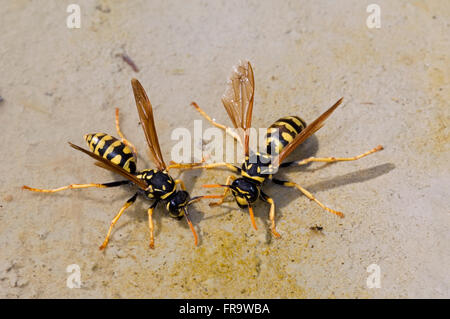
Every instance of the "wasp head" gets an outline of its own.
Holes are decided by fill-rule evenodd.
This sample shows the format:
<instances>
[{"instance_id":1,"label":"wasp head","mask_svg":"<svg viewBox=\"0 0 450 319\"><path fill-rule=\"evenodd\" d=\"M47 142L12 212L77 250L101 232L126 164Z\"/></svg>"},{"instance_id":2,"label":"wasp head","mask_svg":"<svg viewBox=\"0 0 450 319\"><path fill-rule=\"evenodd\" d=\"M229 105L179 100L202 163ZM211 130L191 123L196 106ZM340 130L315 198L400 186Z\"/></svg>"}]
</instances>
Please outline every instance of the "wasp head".
<instances>
[{"instance_id":1,"label":"wasp head","mask_svg":"<svg viewBox=\"0 0 450 319\"><path fill-rule=\"evenodd\" d=\"M194 235L195 241L195 245L199 244L198 243L198 238L195 230L190 219L190 215L189 215L187 207L194 202L202 198L202 196L195 197L190 199L189 193L183 190L180 191L176 191L172 197L169 200L166 207L168 211L170 216L174 218L180 219L185 216L191 230Z\"/></svg>"},{"instance_id":2,"label":"wasp head","mask_svg":"<svg viewBox=\"0 0 450 319\"><path fill-rule=\"evenodd\" d=\"M189 196L188 192L184 191L177 191L170 199L167 204L167 209L171 217L181 219L184 215L185 210L189 200Z\"/></svg>"},{"instance_id":3,"label":"wasp head","mask_svg":"<svg viewBox=\"0 0 450 319\"><path fill-rule=\"evenodd\" d=\"M191 198L187 191L182 190L176 192L169 200L166 207L171 217L175 218L180 219L188 213L188 207L194 202L202 198L202 196L199 196Z\"/></svg>"},{"instance_id":4,"label":"wasp head","mask_svg":"<svg viewBox=\"0 0 450 319\"><path fill-rule=\"evenodd\" d=\"M234 196L239 207L244 208L258 199L260 195L260 188L255 182L250 179L241 177L237 179L229 186Z\"/></svg>"}]
</instances>

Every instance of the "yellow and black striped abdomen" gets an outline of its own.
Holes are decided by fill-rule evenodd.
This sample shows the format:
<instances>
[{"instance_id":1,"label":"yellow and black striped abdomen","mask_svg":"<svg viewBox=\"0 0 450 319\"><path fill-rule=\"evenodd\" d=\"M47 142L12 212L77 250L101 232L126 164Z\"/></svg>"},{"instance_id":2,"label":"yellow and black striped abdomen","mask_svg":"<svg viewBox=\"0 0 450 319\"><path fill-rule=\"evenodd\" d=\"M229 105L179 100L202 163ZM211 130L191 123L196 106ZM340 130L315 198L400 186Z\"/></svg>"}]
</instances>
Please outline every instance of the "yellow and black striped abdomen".
<instances>
[{"instance_id":1,"label":"yellow and black striped abdomen","mask_svg":"<svg viewBox=\"0 0 450 319\"><path fill-rule=\"evenodd\" d=\"M100 156L120 166L129 172L133 174L136 172L136 160L130 148L122 142L114 137L104 133L96 133L92 134L86 134L84 137L91 151Z\"/></svg>"},{"instance_id":2,"label":"yellow and black striped abdomen","mask_svg":"<svg viewBox=\"0 0 450 319\"><path fill-rule=\"evenodd\" d=\"M289 143L306 127L306 123L300 118L296 116L287 116L279 119L269 127L267 131L266 144L266 153L273 155L280 153L283 148Z\"/></svg>"}]
</instances>

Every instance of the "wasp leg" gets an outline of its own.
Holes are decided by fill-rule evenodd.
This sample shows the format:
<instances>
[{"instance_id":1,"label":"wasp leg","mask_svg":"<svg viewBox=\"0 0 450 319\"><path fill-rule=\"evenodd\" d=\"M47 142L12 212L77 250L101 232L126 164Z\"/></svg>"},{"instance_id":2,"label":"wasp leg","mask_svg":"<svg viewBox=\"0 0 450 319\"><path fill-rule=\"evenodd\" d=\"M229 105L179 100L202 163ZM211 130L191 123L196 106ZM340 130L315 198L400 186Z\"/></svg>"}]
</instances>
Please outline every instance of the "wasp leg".
<instances>
[{"instance_id":1,"label":"wasp leg","mask_svg":"<svg viewBox=\"0 0 450 319\"><path fill-rule=\"evenodd\" d=\"M184 213L185 211L185 217L188 224L194 237L194 243L196 247L198 244L198 236L192 223L189 215L187 210L185 208Z\"/></svg>"},{"instance_id":2,"label":"wasp leg","mask_svg":"<svg viewBox=\"0 0 450 319\"><path fill-rule=\"evenodd\" d=\"M288 187L294 187L301 191L301 192L311 200L315 201L318 205L329 212L334 214L342 218L344 215L342 212L336 211L328 207L323 204L318 200L308 191L299 185L295 183L288 181L283 181L276 179L272 179L273 182L280 185Z\"/></svg>"},{"instance_id":3,"label":"wasp leg","mask_svg":"<svg viewBox=\"0 0 450 319\"><path fill-rule=\"evenodd\" d=\"M255 221L253 209L251 205L250 204L248 205L249 213L252 225L255 230L257 230L256 222Z\"/></svg>"},{"instance_id":4,"label":"wasp leg","mask_svg":"<svg viewBox=\"0 0 450 319\"><path fill-rule=\"evenodd\" d=\"M153 211L156 206L158 202L156 201L155 201L148 210L148 219L150 234L150 243L149 245L153 250L154 246L154 226L152 217Z\"/></svg>"},{"instance_id":5,"label":"wasp leg","mask_svg":"<svg viewBox=\"0 0 450 319\"><path fill-rule=\"evenodd\" d=\"M175 168L178 169L192 169L203 168L204 163L200 162L201 163L179 163L172 161L170 161L170 165L166 168L168 172L171 169Z\"/></svg>"},{"instance_id":6,"label":"wasp leg","mask_svg":"<svg viewBox=\"0 0 450 319\"><path fill-rule=\"evenodd\" d=\"M178 179L176 180L175 181L175 185L180 184L181 189L184 191L186 190L186 188L183 181Z\"/></svg>"},{"instance_id":7,"label":"wasp leg","mask_svg":"<svg viewBox=\"0 0 450 319\"><path fill-rule=\"evenodd\" d=\"M213 120L212 120L210 116L206 114L206 112L201 109L197 104L196 102L192 102L191 105L208 121L213 125L223 130L232 137L236 140L242 145L241 139L238 134L233 131L232 128L230 128L224 125L218 123Z\"/></svg>"},{"instance_id":8,"label":"wasp leg","mask_svg":"<svg viewBox=\"0 0 450 319\"><path fill-rule=\"evenodd\" d=\"M174 168L181 169L209 169L225 167L229 169L231 171L237 174L241 173L241 168L225 162L221 163L203 164L205 163L188 163L184 164L182 163L178 163L171 161L171 165L167 166L167 170Z\"/></svg>"},{"instance_id":9,"label":"wasp leg","mask_svg":"<svg viewBox=\"0 0 450 319\"><path fill-rule=\"evenodd\" d=\"M213 202L209 203L209 206L217 206L223 204L224 201L230 189L229 187L225 187L225 189L223 195L219 195L216 197L221 199L220 200L216 202ZM231 175L227 178L225 185L231 185L231 181L233 181L237 178ZM209 185L204 185L205 187Z\"/></svg>"},{"instance_id":10,"label":"wasp leg","mask_svg":"<svg viewBox=\"0 0 450 319\"><path fill-rule=\"evenodd\" d=\"M296 161L283 163L279 166L282 167L299 166L307 164L311 162L324 162L328 163L344 161L354 161L381 150L384 148L380 145L378 145L378 146L362 154L356 156L344 158L329 157L323 158L319 158L311 157L300 161Z\"/></svg>"},{"instance_id":11,"label":"wasp leg","mask_svg":"<svg viewBox=\"0 0 450 319\"><path fill-rule=\"evenodd\" d=\"M271 222L271 231L273 235L277 238L279 238L282 236L276 231L275 216L275 204L272 198L265 194L266 193L261 192L261 196L264 201L270 204L269 218Z\"/></svg>"},{"instance_id":12,"label":"wasp leg","mask_svg":"<svg viewBox=\"0 0 450 319\"><path fill-rule=\"evenodd\" d=\"M226 188L223 195L218 196L222 199L217 202L215 202L208 204L211 206L217 205L221 205L224 201L225 198L227 194L230 189L228 186L231 185L231 181L236 179L235 178L234 176L228 176L227 180L225 185L215 184L207 185L203 185L203 187L211 188L220 187L224 187ZM255 230L257 230L256 222L255 222L253 210L252 205L248 204L249 213L252 225Z\"/></svg>"},{"instance_id":13,"label":"wasp leg","mask_svg":"<svg viewBox=\"0 0 450 319\"><path fill-rule=\"evenodd\" d=\"M76 189L93 187L102 188L116 187L117 186L128 184L131 183L128 181L116 181L118 182L114 182L99 184L92 183L88 184L72 184L62 187L54 189L42 189L32 188L26 185L22 186L22 189L25 189L36 192L51 193L62 191L68 189Z\"/></svg>"},{"instance_id":14,"label":"wasp leg","mask_svg":"<svg viewBox=\"0 0 450 319\"><path fill-rule=\"evenodd\" d=\"M134 203L138 195L138 193L136 193L129 199L127 201L122 207L119 212L114 218L111 222L108 232L105 239L103 243L99 248L100 250L104 249L107 245L109 241L110 236L112 229L123 213L126 209Z\"/></svg>"},{"instance_id":15,"label":"wasp leg","mask_svg":"<svg viewBox=\"0 0 450 319\"><path fill-rule=\"evenodd\" d=\"M137 159L137 150L135 146L125 138L123 134L120 129L119 120L119 108L116 108L115 113L115 119L116 129L119 136L124 144L132 148L134 154Z\"/></svg>"}]
</instances>

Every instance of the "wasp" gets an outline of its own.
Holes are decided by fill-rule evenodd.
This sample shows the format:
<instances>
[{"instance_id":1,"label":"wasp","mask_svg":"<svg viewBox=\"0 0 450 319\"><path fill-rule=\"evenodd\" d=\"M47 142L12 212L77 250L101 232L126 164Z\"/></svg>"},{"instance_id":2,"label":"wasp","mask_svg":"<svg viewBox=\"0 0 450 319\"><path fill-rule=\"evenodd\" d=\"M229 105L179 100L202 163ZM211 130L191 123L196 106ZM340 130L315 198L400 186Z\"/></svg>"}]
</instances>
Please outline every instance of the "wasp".
<instances>
[{"instance_id":1,"label":"wasp","mask_svg":"<svg viewBox=\"0 0 450 319\"><path fill-rule=\"evenodd\" d=\"M257 230L252 205L259 199L270 205L269 217L271 224L271 232L276 237L281 237L276 229L275 220L275 204L273 199L263 191L263 185L268 181L287 187L296 188L308 198L316 203L325 210L343 218L343 213L332 209L326 206L307 190L300 185L291 181L281 180L274 176L278 169L293 166L305 165L311 162L324 162L329 163L343 161L355 161L384 148L380 145L358 156L341 158L335 157L318 158L312 157L299 161L283 162L299 145L323 126L325 121L343 101L342 97L338 101L309 125L298 116L288 116L280 118L267 129L266 142L266 152L252 152L249 148L249 135L252 119L255 86L253 70L250 62L240 62L233 70L222 98L222 102L234 127L242 134L237 134L230 128L214 121L193 101L192 106L207 120L213 125L222 129L243 145L245 158L241 167L235 166L229 163L195 163L187 164L173 163L174 167L182 169L213 168L225 168L241 176L237 178L233 175L229 176L224 184L202 185L206 187L223 187L225 190L219 201L210 203L210 205L221 205L230 190L240 208L248 209L253 228Z\"/></svg>"},{"instance_id":2,"label":"wasp","mask_svg":"<svg viewBox=\"0 0 450 319\"><path fill-rule=\"evenodd\" d=\"M134 203L139 195L153 202L148 209L148 221L150 233L150 247L154 249L154 226L152 217L154 209L159 203L163 203L170 217L180 219L184 216L194 236L196 246L198 242L198 237L191 221L188 209L189 205L206 196L199 196L191 198L182 181L171 177L168 172L170 168L166 165L162 156L154 121L152 105L143 87L137 79L132 79L131 83L141 124L149 147L151 159L157 169L145 169L138 172L136 167L137 159L137 151L133 144L127 141L120 130L119 121L119 110L116 108L116 130L121 140L104 133L86 134L84 138L88 144L90 151L69 142L71 147L88 155L96 160L95 165L111 171L120 175L127 180L98 184L74 184L54 189L39 189L23 186L24 189L36 192L53 193L69 189L77 189L94 187L99 188L106 188L129 184L135 184L138 188L136 193L130 198L126 202L112 221L104 241L100 247L101 251L107 246L114 226L126 209ZM179 183L181 190L176 190Z\"/></svg>"}]
</instances>

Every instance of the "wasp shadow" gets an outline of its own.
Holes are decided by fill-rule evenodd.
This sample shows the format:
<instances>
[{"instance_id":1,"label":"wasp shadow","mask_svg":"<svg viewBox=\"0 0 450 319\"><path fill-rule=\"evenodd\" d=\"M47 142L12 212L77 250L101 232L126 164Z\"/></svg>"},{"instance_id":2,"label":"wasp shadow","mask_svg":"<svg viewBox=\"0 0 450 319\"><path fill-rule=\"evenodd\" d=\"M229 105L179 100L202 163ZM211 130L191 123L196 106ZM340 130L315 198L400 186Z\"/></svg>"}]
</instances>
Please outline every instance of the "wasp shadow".
<instances>
[{"instance_id":1,"label":"wasp shadow","mask_svg":"<svg viewBox=\"0 0 450 319\"><path fill-rule=\"evenodd\" d=\"M335 177L328 180L319 182L317 183L304 185L302 182L301 186L311 192L315 197L317 193L346 185L365 182L386 174L395 169L395 165L392 163L385 163L371 168L360 170ZM273 183L268 187L268 191L273 197L278 208L282 208L288 205L300 195L304 195L299 190L289 187L284 187L280 185L274 185ZM278 179L285 180L290 180L281 175ZM277 212L277 218L282 217L281 213ZM282 190L283 187L286 191Z\"/></svg>"},{"instance_id":2,"label":"wasp shadow","mask_svg":"<svg viewBox=\"0 0 450 319\"><path fill-rule=\"evenodd\" d=\"M310 137L293 151L284 162L297 161L312 157L316 155L319 148L319 143L318 138L314 135ZM309 163L298 168L301 170L304 170L312 164L313 163Z\"/></svg>"}]
</instances>

